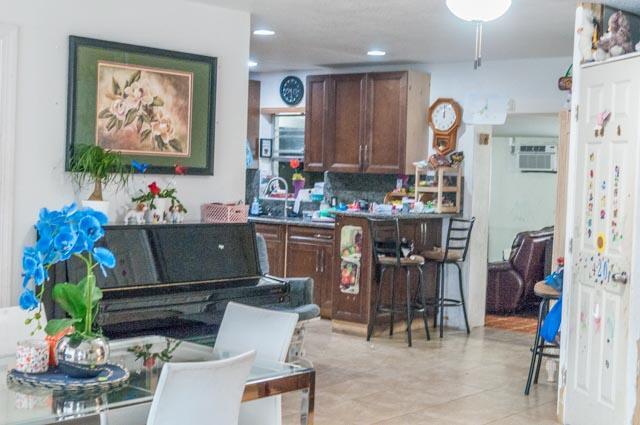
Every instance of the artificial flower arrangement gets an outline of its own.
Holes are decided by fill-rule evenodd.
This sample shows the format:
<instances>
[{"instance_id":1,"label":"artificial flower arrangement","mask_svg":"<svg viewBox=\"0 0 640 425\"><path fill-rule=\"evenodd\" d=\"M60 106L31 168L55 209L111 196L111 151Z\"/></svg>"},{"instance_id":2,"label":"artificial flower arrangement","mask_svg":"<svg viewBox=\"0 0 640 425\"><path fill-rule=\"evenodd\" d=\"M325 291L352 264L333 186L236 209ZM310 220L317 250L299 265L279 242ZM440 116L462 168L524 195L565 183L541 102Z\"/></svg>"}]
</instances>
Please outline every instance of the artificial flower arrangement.
<instances>
[{"instance_id":1,"label":"artificial flower arrangement","mask_svg":"<svg viewBox=\"0 0 640 425\"><path fill-rule=\"evenodd\" d=\"M294 172L292 176L292 181L300 180L304 180L304 177L302 173L302 164L300 160L296 159L290 159L289 164L290 168L295 171Z\"/></svg>"},{"instance_id":2,"label":"artificial flower arrangement","mask_svg":"<svg viewBox=\"0 0 640 425\"><path fill-rule=\"evenodd\" d=\"M149 209L153 210L157 208L156 203L156 199L169 199L171 202L170 207L179 206L185 214L187 211L176 195L177 189L168 187L164 189L160 188L155 181L148 185L148 191L144 192L140 195L132 198L132 202L148 204Z\"/></svg>"},{"instance_id":3,"label":"artificial flower arrangement","mask_svg":"<svg viewBox=\"0 0 640 425\"><path fill-rule=\"evenodd\" d=\"M42 315L42 299L46 283L49 279L48 271L54 264L66 261L73 257L81 259L86 267L86 276L78 283L56 283L52 290L52 298L70 317L49 320L43 330L50 336L57 335L66 330L73 329L70 338L78 340L86 340L101 336L101 331L94 326L94 320L97 315L99 302L102 298L102 292L96 285L95 268L99 267L106 276L106 268L113 268L116 264L116 259L112 252L103 247L96 246L96 242L104 236L103 225L107 224L107 215L89 208L79 209L74 202L58 211L50 211L44 207L40 212L39 219L35 225L38 237L35 245L24 248L23 259L23 291L19 298L19 303L22 309L34 312L34 317L27 319L27 325L35 320L37 330L42 329L41 321Z\"/></svg>"}]
</instances>

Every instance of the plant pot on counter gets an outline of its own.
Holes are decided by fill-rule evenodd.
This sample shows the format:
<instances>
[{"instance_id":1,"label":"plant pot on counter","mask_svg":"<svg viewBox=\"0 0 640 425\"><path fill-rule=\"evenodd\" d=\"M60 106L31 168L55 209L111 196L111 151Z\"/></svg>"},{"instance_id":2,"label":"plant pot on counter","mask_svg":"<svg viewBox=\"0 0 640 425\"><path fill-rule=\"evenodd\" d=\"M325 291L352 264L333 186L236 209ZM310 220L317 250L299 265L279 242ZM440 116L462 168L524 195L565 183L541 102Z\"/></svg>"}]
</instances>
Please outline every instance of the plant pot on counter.
<instances>
[{"instance_id":1,"label":"plant pot on counter","mask_svg":"<svg viewBox=\"0 0 640 425\"><path fill-rule=\"evenodd\" d=\"M55 352L55 359L61 372L71 377L78 378L91 378L97 376L101 372L108 361L110 351L107 339L103 337L98 337L83 339L69 335L61 338L56 345Z\"/></svg>"},{"instance_id":2,"label":"plant pot on counter","mask_svg":"<svg viewBox=\"0 0 640 425\"><path fill-rule=\"evenodd\" d=\"M97 211L104 213L108 218L109 216L109 205L110 205L109 201L86 200L82 200L81 203L82 207L86 208L90 208L96 211Z\"/></svg>"}]
</instances>

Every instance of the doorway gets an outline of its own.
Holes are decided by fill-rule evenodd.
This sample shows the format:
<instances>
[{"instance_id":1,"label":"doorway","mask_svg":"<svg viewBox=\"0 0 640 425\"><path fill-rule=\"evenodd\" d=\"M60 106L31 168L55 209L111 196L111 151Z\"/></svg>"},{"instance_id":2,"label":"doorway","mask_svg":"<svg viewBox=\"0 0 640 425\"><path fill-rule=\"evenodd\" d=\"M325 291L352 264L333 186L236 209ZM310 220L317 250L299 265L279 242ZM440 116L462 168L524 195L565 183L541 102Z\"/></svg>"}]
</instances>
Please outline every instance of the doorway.
<instances>
[{"instance_id":1,"label":"doorway","mask_svg":"<svg viewBox=\"0 0 640 425\"><path fill-rule=\"evenodd\" d=\"M553 267L553 227L555 219L558 157L559 114L547 114L510 114L503 126L494 127L491 149L491 173L488 244L487 314L484 326L535 334L538 299L533 293L533 285L547 275Z\"/></svg>"}]
</instances>

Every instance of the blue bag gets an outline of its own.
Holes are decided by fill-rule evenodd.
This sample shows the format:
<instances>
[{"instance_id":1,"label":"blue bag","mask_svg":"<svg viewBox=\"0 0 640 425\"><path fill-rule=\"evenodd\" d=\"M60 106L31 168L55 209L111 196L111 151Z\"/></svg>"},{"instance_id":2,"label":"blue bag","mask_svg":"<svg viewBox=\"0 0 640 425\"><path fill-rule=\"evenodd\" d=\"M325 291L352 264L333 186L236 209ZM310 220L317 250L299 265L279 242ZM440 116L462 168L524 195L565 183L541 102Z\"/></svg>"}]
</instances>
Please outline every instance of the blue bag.
<instances>
[{"instance_id":1,"label":"blue bag","mask_svg":"<svg viewBox=\"0 0 640 425\"><path fill-rule=\"evenodd\" d=\"M562 307L562 296L551 309L544 319L543 324L541 328L541 335L544 340L550 343L555 342L556 336L560 328L561 323Z\"/></svg>"}]
</instances>

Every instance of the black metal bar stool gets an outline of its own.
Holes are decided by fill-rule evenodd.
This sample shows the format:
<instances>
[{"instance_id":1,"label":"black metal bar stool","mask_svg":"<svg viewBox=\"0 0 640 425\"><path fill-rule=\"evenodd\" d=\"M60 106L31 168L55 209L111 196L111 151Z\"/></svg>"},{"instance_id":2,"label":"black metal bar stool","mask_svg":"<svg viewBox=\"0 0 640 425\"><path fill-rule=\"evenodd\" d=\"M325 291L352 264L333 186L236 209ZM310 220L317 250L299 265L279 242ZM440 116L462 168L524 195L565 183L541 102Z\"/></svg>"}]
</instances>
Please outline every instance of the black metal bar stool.
<instances>
[{"instance_id":1,"label":"black metal bar stool","mask_svg":"<svg viewBox=\"0 0 640 425\"><path fill-rule=\"evenodd\" d=\"M406 313L407 324L408 346L412 346L411 324L415 313L422 313L426 332L427 340L430 340L426 303L426 289L424 285L422 268L425 259L420 256L403 257L401 250L401 243L398 218L393 219L369 219L369 225L373 258L375 269L374 283L377 287L372 316L369 321L367 333L367 341L369 341L373 333L377 316L381 313L390 313L390 327L389 336L393 335L394 313ZM406 305L395 305L395 270L405 272L406 298ZM390 269L390 290L391 298L389 306L381 304L381 296L385 272ZM414 302L411 289L411 271L417 271L419 280L417 289L421 299L420 303Z\"/></svg>"},{"instance_id":2,"label":"black metal bar stool","mask_svg":"<svg viewBox=\"0 0 640 425\"><path fill-rule=\"evenodd\" d=\"M444 308L451 307L462 307L466 327L467 335L470 331L464 297L463 286L462 272L460 264L464 263L468 251L471 234L475 219L474 217L469 220L456 218L451 218L448 227L446 243L444 249L440 248L424 252L423 255L427 264L435 264L437 269L436 278L436 290L434 302L427 305L434 306L434 329L437 325L438 313L440 317L440 324L439 335L442 339L444 330ZM449 298L445 298L445 277L446 265L453 265L457 268L460 296L459 300Z\"/></svg>"},{"instance_id":3,"label":"black metal bar stool","mask_svg":"<svg viewBox=\"0 0 640 425\"><path fill-rule=\"evenodd\" d=\"M558 343L549 343L544 340L541 335L541 329L543 321L550 309L550 302L553 300L558 300L560 296L559 292L541 280L534 287L534 291L535 295L541 298L539 309L536 333L533 345L531 349L532 355L529 372L524 394L529 395L533 377L533 383L537 384L541 366L542 357L555 358L559 358L559 353L545 353L545 349L559 349Z\"/></svg>"}]
</instances>

